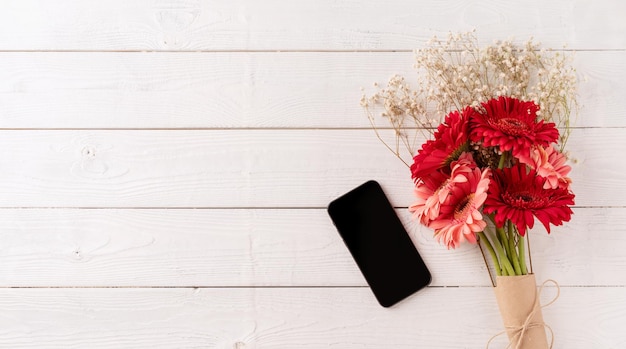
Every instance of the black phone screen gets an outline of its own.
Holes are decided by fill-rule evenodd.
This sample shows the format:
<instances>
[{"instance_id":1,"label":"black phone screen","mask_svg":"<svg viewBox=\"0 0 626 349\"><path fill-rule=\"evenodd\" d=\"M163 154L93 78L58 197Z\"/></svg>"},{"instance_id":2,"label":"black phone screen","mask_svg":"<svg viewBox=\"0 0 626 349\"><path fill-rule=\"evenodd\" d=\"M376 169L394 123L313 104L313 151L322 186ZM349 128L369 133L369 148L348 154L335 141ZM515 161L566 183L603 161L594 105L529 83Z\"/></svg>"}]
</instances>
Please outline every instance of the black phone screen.
<instances>
[{"instance_id":1,"label":"black phone screen","mask_svg":"<svg viewBox=\"0 0 626 349\"><path fill-rule=\"evenodd\" d=\"M387 307L391 306L429 284L431 280L431 275L409 236L377 181L369 181L335 200L328 207L328 213L378 301L382 306Z\"/></svg>"}]
</instances>

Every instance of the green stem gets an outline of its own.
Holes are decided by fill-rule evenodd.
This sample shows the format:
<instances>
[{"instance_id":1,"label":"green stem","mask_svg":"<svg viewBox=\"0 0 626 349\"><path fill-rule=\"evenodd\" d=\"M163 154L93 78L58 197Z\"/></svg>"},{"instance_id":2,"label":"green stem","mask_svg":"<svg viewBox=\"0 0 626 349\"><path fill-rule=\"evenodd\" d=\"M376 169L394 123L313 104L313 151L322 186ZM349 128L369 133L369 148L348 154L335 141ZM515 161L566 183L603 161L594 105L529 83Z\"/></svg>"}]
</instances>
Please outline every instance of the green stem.
<instances>
[{"instance_id":1,"label":"green stem","mask_svg":"<svg viewBox=\"0 0 626 349\"><path fill-rule=\"evenodd\" d=\"M508 274L505 274L511 276L515 275L515 272L505 253L501 244L499 243L494 242L495 247L500 258L501 265L505 266L504 267L504 271Z\"/></svg>"},{"instance_id":2,"label":"green stem","mask_svg":"<svg viewBox=\"0 0 626 349\"><path fill-rule=\"evenodd\" d=\"M513 227L511 222L507 221L508 234L509 244L510 257L513 262L514 270L515 268L516 275L522 275L522 273L520 265L519 260L515 246Z\"/></svg>"},{"instance_id":3,"label":"green stem","mask_svg":"<svg viewBox=\"0 0 626 349\"><path fill-rule=\"evenodd\" d=\"M498 169L502 169L504 166L504 164L506 156L506 152L502 152L499 162L498 167Z\"/></svg>"},{"instance_id":4,"label":"green stem","mask_svg":"<svg viewBox=\"0 0 626 349\"><path fill-rule=\"evenodd\" d=\"M525 237L520 235L518 243L519 254L520 264L522 275L526 275L528 274L526 265L525 256Z\"/></svg>"},{"instance_id":5,"label":"green stem","mask_svg":"<svg viewBox=\"0 0 626 349\"><path fill-rule=\"evenodd\" d=\"M491 256L494 266L497 275L501 277L502 273L501 267L496 254L492 245L489 240L484 233L485 232L480 232L478 233L480 240L480 241L484 241L485 245L487 248Z\"/></svg>"},{"instance_id":6,"label":"green stem","mask_svg":"<svg viewBox=\"0 0 626 349\"><path fill-rule=\"evenodd\" d=\"M503 247L504 252L506 253L504 257L508 258L511 256L510 247L506 233L505 233L503 228L497 227L496 226L496 231L499 238L499 241Z\"/></svg>"},{"instance_id":7,"label":"green stem","mask_svg":"<svg viewBox=\"0 0 626 349\"><path fill-rule=\"evenodd\" d=\"M496 234L495 234L497 239L500 244L503 244L503 240L502 239L501 234L498 233L497 228L496 229ZM495 227L495 223L494 221L494 225Z\"/></svg>"}]
</instances>

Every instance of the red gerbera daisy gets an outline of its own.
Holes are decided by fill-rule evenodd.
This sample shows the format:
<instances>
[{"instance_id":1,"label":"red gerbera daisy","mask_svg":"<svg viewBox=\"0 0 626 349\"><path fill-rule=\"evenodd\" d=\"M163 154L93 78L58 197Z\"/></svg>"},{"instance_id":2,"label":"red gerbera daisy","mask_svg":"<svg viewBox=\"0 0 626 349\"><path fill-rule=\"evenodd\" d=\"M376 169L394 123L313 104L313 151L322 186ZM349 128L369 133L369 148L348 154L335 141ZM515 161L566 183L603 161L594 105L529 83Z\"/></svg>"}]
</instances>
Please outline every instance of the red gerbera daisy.
<instances>
[{"instance_id":1,"label":"red gerbera daisy","mask_svg":"<svg viewBox=\"0 0 626 349\"><path fill-rule=\"evenodd\" d=\"M495 222L498 226L503 227L507 219L516 225L520 235L524 236L528 227L532 228L534 224L534 216L544 225L548 233L550 233L550 223L560 225L565 221L570 221L572 211L567 205L574 205L574 194L563 188L544 189L546 178L537 175L535 170L527 171L526 166L521 163L512 167L494 171L487 198L484 205L484 213L495 213Z\"/></svg>"},{"instance_id":2,"label":"red gerbera daisy","mask_svg":"<svg viewBox=\"0 0 626 349\"><path fill-rule=\"evenodd\" d=\"M537 123L536 119L539 106L530 101L522 101L508 97L500 97L481 104L485 112L472 111L469 116L472 130L471 141L480 142L487 147L498 146L501 151L512 151L513 155L517 157L521 154L526 155L530 152L530 147L534 144L546 147L557 140L559 135L554 123L546 123L542 120Z\"/></svg>"},{"instance_id":3,"label":"red gerbera daisy","mask_svg":"<svg viewBox=\"0 0 626 349\"><path fill-rule=\"evenodd\" d=\"M421 178L436 170L443 168L446 173L450 173L449 165L454 161L458 159L461 154L468 149L468 114L472 109L468 107L461 113L454 111L447 115L444 122L440 124L434 134L434 140L428 140L422 147L414 158L414 162L411 166L412 178L416 182Z\"/></svg>"}]
</instances>

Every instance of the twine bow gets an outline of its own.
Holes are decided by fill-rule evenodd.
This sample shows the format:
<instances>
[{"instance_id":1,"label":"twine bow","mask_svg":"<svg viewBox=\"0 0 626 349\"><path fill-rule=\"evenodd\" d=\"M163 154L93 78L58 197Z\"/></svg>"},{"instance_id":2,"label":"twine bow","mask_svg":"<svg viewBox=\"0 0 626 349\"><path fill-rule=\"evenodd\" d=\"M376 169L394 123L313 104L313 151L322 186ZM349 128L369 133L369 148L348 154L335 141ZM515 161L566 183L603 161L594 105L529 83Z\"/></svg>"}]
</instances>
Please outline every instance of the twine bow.
<instances>
[{"instance_id":1,"label":"twine bow","mask_svg":"<svg viewBox=\"0 0 626 349\"><path fill-rule=\"evenodd\" d=\"M500 332L490 338L486 347L488 349L493 340L498 337L509 332L513 333L509 344L505 349L514 348L512 349L519 348L523 340L526 331L532 328L539 327L543 327L548 329L550 333L550 343L549 348L553 348L554 338L554 333L550 326L543 322L532 322L532 319L538 309L547 307L555 302L560 297L560 288L557 282L551 278L542 283L534 301L533 309L527 317L522 325L518 326L505 326L506 330ZM554 298L546 304L540 306L540 296L546 283L553 283L556 287L557 292ZM513 343L516 346L512 347Z\"/></svg>"}]
</instances>

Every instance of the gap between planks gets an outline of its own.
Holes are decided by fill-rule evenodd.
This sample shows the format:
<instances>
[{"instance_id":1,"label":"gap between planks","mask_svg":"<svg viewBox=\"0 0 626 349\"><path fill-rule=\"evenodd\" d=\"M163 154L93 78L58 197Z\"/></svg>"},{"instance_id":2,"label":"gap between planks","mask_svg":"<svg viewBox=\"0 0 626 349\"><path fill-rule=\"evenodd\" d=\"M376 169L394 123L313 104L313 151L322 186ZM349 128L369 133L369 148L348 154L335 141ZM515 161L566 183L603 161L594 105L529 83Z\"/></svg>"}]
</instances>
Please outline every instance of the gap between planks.
<instances>
[{"instance_id":1,"label":"gap between planks","mask_svg":"<svg viewBox=\"0 0 626 349\"><path fill-rule=\"evenodd\" d=\"M0 286L0 289L352 289L358 289L369 288L369 286L359 285L355 286L345 285L323 286L273 286L196 286L178 285L176 286ZM559 285L560 288L626 288L626 285ZM487 285L475 285L471 286L465 285L441 285L439 286L427 286L426 288L434 289L451 288L490 288L493 286ZM545 286L551 288L555 286Z\"/></svg>"},{"instance_id":2,"label":"gap between planks","mask_svg":"<svg viewBox=\"0 0 626 349\"><path fill-rule=\"evenodd\" d=\"M99 289L195 289L286 289L365 289L370 287L366 285L331 285L327 286L321 285L305 285L263 286L265 285L257 286L220 285L204 286L182 285L169 286L141 285L128 286L130 285L114 286L116 285L109 286L87 285L85 286L0 286L0 290L7 289ZM426 289L462 288L468 289L483 288L492 288L492 285L428 285ZM604 285L567 285L559 284L559 288L626 288L626 285L612 285L608 284ZM553 288L556 286L547 285L546 288Z\"/></svg>"},{"instance_id":3,"label":"gap between planks","mask_svg":"<svg viewBox=\"0 0 626 349\"><path fill-rule=\"evenodd\" d=\"M60 128L0 128L0 131L226 131L230 130L235 131L283 131L287 130L300 131L315 130L326 131L347 130L345 131L358 130L374 130L370 127L362 127L203 127L157 128L131 128L125 127L115 128L111 127L101 128L74 127ZM626 126L571 126L570 129L626 129ZM377 130L393 130L393 127L376 127Z\"/></svg>"},{"instance_id":4,"label":"gap between planks","mask_svg":"<svg viewBox=\"0 0 626 349\"><path fill-rule=\"evenodd\" d=\"M0 54L3 53L410 53L415 51L415 49L334 49L330 50L320 49L286 49L288 50L274 49L246 50L155 50L142 50L138 49L134 50L71 50L57 49L55 50L0 50ZM559 52L624 52L626 49L553 49L550 51ZM451 50L452 53L459 50Z\"/></svg>"},{"instance_id":5,"label":"gap between planks","mask_svg":"<svg viewBox=\"0 0 626 349\"><path fill-rule=\"evenodd\" d=\"M30 209L35 210L39 209L78 210L326 210L326 206L245 206L239 206L235 207L227 206L138 206L134 207L124 206L42 206L26 206L6 207L0 206L0 210ZM616 209L626 208L626 206L617 205L613 206L609 205L605 206L592 206L574 205L570 208L585 209ZM393 206L394 209L408 209L408 206Z\"/></svg>"},{"instance_id":6,"label":"gap between planks","mask_svg":"<svg viewBox=\"0 0 626 349\"><path fill-rule=\"evenodd\" d=\"M360 50L340 49L334 50L314 49L292 50L269 49L261 50L65 50L61 49L59 50L0 50L0 53L273 53L271 54L278 53L409 53L414 52L414 50L406 49L384 49ZM591 52L602 51L626 51L626 49L586 49L582 50L558 50L561 51L587 51Z\"/></svg>"}]
</instances>

